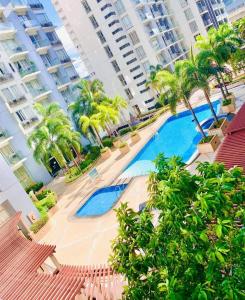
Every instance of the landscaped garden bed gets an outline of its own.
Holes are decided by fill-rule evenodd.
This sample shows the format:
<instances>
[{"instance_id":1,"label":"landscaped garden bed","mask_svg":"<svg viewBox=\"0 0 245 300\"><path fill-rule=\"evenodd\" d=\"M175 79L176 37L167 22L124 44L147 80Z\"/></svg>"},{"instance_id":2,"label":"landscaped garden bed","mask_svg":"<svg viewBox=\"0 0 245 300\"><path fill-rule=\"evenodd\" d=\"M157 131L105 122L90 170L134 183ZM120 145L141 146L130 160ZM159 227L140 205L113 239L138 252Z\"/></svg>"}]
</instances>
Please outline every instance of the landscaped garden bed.
<instances>
[{"instance_id":1,"label":"landscaped garden bed","mask_svg":"<svg viewBox=\"0 0 245 300\"><path fill-rule=\"evenodd\" d=\"M137 131L133 131L132 133L131 131L131 140L133 144L138 142L141 138L138 132Z\"/></svg>"},{"instance_id":2,"label":"landscaped garden bed","mask_svg":"<svg viewBox=\"0 0 245 300\"><path fill-rule=\"evenodd\" d=\"M219 119L218 122L213 122L211 126L208 130L208 134L211 136L218 135L218 136L222 136L224 135L226 130L228 127L229 123L226 118L221 118L223 119Z\"/></svg>"},{"instance_id":3,"label":"landscaped garden bed","mask_svg":"<svg viewBox=\"0 0 245 300\"><path fill-rule=\"evenodd\" d=\"M127 154L130 150L130 148L126 142L124 142L120 144L119 149L122 155L123 155Z\"/></svg>"},{"instance_id":4,"label":"landscaped garden bed","mask_svg":"<svg viewBox=\"0 0 245 300\"><path fill-rule=\"evenodd\" d=\"M110 148L106 147L102 149L101 150L101 156L102 160L106 160L107 159L111 156L111 152Z\"/></svg>"},{"instance_id":5,"label":"landscaped garden bed","mask_svg":"<svg viewBox=\"0 0 245 300\"><path fill-rule=\"evenodd\" d=\"M235 112L236 108L235 102L235 98L234 93L233 95L232 93L227 96L227 99L223 100L222 105L222 110L224 113L228 113Z\"/></svg>"},{"instance_id":6,"label":"landscaped garden bed","mask_svg":"<svg viewBox=\"0 0 245 300\"><path fill-rule=\"evenodd\" d=\"M215 152L218 147L220 144L220 140L218 136L216 135L212 136L207 136L200 141L197 147L200 154L203 154Z\"/></svg>"}]
</instances>

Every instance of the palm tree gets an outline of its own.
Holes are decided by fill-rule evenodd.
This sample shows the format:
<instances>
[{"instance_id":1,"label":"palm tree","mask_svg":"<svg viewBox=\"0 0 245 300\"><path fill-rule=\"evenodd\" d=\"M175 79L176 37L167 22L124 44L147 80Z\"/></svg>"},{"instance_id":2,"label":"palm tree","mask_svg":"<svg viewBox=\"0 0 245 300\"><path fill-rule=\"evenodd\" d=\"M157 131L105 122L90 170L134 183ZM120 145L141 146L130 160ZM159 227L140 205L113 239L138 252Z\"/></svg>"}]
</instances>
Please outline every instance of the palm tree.
<instances>
[{"instance_id":1,"label":"palm tree","mask_svg":"<svg viewBox=\"0 0 245 300\"><path fill-rule=\"evenodd\" d=\"M192 89L193 90L197 88L200 88L203 92L204 94L211 111L214 118L215 122L218 122L218 119L210 99L209 94L209 83L210 71L209 73L205 65L203 65L203 61L202 56L200 53L195 56L194 57L193 52L191 48L190 58L187 60L183 60L182 73L186 82Z\"/></svg>"},{"instance_id":2,"label":"palm tree","mask_svg":"<svg viewBox=\"0 0 245 300\"><path fill-rule=\"evenodd\" d=\"M177 105L180 101L184 100L185 104L190 111L197 125L199 130L203 137L205 137L205 134L199 122L195 113L189 100L191 94L192 86L191 87L192 82L190 81L186 82L183 74L184 70L183 61L179 61L175 63L175 68L174 73L166 70L161 71L157 73L156 78L164 88L161 88L162 90L165 89L165 93L162 95L160 95L162 99L167 95L169 105L172 113L175 114Z\"/></svg>"},{"instance_id":3,"label":"palm tree","mask_svg":"<svg viewBox=\"0 0 245 300\"><path fill-rule=\"evenodd\" d=\"M159 81L156 79L156 75L157 75L159 71L163 70L163 67L159 64L155 66L150 66L150 75L148 80L145 85L147 86L145 87L149 87L153 90L156 91L157 95L161 94L162 91L161 88L163 86L159 85Z\"/></svg>"},{"instance_id":4,"label":"palm tree","mask_svg":"<svg viewBox=\"0 0 245 300\"><path fill-rule=\"evenodd\" d=\"M90 116L82 115L79 120L79 122L81 129L84 134L87 134L90 128L92 131L96 138L98 143L102 149L104 147L100 136L99 133L99 129L102 128L101 120L100 118L100 114L98 113Z\"/></svg>"},{"instance_id":5,"label":"palm tree","mask_svg":"<svg viewBox=\"0 0 245 300\"><path fill-rule=\"evenodd\" d=\"M94 104L94 107L98 115L99 120L100 118L102 128L106 129L107 132L110 137L111 135L111 130L110 126L113 124L118 124L119 122L119 111L115 109L110 105L108 105L108 102L103 102L100 104Z\"/></svg>"}]
</instances>

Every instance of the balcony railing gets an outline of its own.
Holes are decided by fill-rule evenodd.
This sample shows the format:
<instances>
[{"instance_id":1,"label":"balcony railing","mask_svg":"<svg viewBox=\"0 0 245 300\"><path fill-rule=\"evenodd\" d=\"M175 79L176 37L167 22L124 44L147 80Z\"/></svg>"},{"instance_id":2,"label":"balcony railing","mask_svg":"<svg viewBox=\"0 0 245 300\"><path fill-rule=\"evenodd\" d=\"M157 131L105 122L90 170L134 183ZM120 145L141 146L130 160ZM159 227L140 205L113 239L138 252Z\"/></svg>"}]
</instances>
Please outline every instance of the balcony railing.
<instances>
[{"instance_id":1,"label":"balcony railing","mask_svg":"<svg viewBox=\"0 0 245 300\"><path fill-rule=\"evenodd\" d=\"M29 6L33 9L43 9L44 8L42 3L41 3L38 1L28 1Z\"/></svg>"},{"instance_id":2,"label":"balcony railing","mask_svg":"<svg viewBox=\"0 0 245 300\"><path fill-rule=\"evenodd\" d=\"M77 74L73 74L75 75L70 76L70 80L72 81L78 79L79 77L79 75Z\"/></svg>"},{"instance_id":3,"label":"balcony railing","mask_svg":"<svg viewBox=\"0 0 245 300\"><path fill-rule=\"evenodd\" d=\"M56 80L55 78L55 82L57 86L63 85L70 82L70 78L67 76L59 76Z\"/></svg>"},{"instance_id":4,"label":"balcony railing","mask_svg":"<svg viewBox=\"0 0 245 300\"><path fill-rule=\"evenodd\" d=\"M22 96L18 97L14 99L8 101L7 103L8 103L10 107L13 107L21 104L27 101L26 97L25 96Z\"/></svg>"},{"instance_id":5,"label":"balcony railing","mask_svg":"<svg viewBox=\"0 0 245 300\"><path fill-rule=\"evenodd\" d=\"M28 5L27 4L25 1L19 0L11 0L11 3L13 7L24 6Z\"/></svg>"},{"instance_id":6,"label":"balcony railing","mask_svg":"<svg viewBox=\"0 0 245 300\"><path fill-rule=\"evenodd\" d=\"M24 45L17 45L15 46L16 47L10 48L7 50L10 55L16 54L26 51L26 49Z\"/></svg>"},{"instance_id":7,"label":"balcony railing","mask_svg":"<svg viewBox=\"0 0 245 300\"><path fill-rule=\"evenodd\" d=\"M71 58L67 56L68 57L64 57L60 59L61 64L62 63L66 63L71 62Z\"/></svg>"},{"instance_id":8,"label":"balcony railing","mask_svg":"<svg viewBox=\"0 0 245 300\"><path fill-rule=\"evenodd\" d=\"M27 29L28 28L37 27L41 25L35 20L27 20L22 23L25 29L26 28Z\"/></svg>"},{"instance_id":9,"label":"balcony railing","mask_svg":"<svg viewBox=\"0 0 245 300\"><path fill-rule=\"evenodd\" d=\"M0 73L0 83L3 82L13 79L13 75L11 73L7 73L3 74Z\"/></svg>"},{"instance_id":10,"label":"balcony railing","mask_svg":"<svg viewBox=\"0 0 245 300\"><path fill-rule=\"evenodd\" d=\"M0 31L4 31L13 30L15 29L13 25L10 23L5 22L5 23L0 22Z\"/></svg>"},{"instance_id":11,"label":"balcony railing","mask_svg":"<svg viewBox=\"0 0 245 300\"><path fill-rule=\"evenodd\" d=\"M53 46L57 46L62 45L61 41L58 39L56 40L50 41L51 45Z\"/></svg>"},{"instance_id":12,"label":"balcony railing","mask_svg":"<svg viewBox=\"0 0 245 300\"><path fill-rule=\"evenodd\" d=\"M60 60L57 58L49 58L49 60L43 60L44 63L47 68L58 65L60 64Z\"/></svg>"},{"instance_id":13,"label":"balcony railing","mask_svg":"<svg viewBox=\"0 0 245 300\"><path fill-rule=\"evenodd\" d=\"M53 23L51 21L47 20L45 21L41 21L40 24L42 27L52 27L53 25Z\"/></svg>"},{"instance_id":14,"label":"balcony railing","mask_svg":"<svg viewBox=\"0 0 245 300\"><path fill-rule=\"evenodd\" d=\"M32 73L36 72L37 70L37 69L34 63L30 64L28 67L21 69L19 69L20 76L23 77Z\"/></svg>"},{"instance_id":15,"label":"balcony railing","mask_svg":"<svg viewBox=\"0 0 245 300\"><path fill-rule=\"evenodd\" d=\"M39 117L34 116L32 117L28 120L21 123L23 128L26 129L29 127L30 127L37 123L39 119L37 118Z\"/></svg>"},{"instance_id":16,"label":"balcony railing","mask_svg":"<svg viewBox=\"0 0 245 300\"><path fill-rule=\"evenodd\" d=\"M33 97L36 97L48 91L43 87L41 86L37 88L29 88L29 91Z\"/></svg>"},{"instance_id":17,"label":"balcony railing","mask_svg":"<svg viewBox=\"0 0 245 300\"><path fill-rule=\"evenodd\" d=\"M6 159L8 163L9 164L13 166L19 162L24 158L22 154L19 152L15 152L17 153L13 153L7 157L6 158Z\"/></svg>"},{"instance_id":18,"label":"balcony railing","mask_svg":"<svg viewBox=\"0 0 245 300\"><path fill-rule=\"evenodd\" d=\"M42 39L44 40L39 40L33 41L33 43L35 47L35 48L39 48L44 47L50 45L50 43L48 39Z\"/></svg>"}]
</instances>

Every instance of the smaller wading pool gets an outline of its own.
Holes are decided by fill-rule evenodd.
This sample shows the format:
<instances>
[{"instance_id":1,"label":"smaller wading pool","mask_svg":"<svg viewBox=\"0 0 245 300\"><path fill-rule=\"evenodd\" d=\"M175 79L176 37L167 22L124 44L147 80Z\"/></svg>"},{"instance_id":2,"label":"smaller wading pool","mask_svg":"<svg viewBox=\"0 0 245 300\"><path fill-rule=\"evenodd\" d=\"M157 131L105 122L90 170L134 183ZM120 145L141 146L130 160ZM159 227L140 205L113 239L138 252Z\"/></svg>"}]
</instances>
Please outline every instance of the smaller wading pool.
<instances>
[{"instance_id":1,"label":"smaller wading pool","mask_svg":"<svg viewBox=\"0 0 245 300\"><path fill-rule=\"evenodd\" d=\"M126 188L128 184L122 184L120 185L110 186L98 189L97 191L93 193L90 197L82 206L76 213L77 218L78 217L89 217L102 215L109 211L118 200L123 192Z\"/></svg>"}]
</instances>

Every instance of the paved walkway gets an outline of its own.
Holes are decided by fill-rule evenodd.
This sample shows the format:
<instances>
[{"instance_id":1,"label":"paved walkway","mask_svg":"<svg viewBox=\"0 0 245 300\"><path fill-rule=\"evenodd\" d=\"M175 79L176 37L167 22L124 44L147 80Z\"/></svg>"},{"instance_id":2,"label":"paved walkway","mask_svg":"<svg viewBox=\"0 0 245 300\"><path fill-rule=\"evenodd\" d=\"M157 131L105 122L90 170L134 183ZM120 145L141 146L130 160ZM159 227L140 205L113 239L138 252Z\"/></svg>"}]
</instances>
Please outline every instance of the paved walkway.
<instances>
[{"instance_id":1,"label":"paved walkway","mask_svg":"<svg viewBox=\"0 0 245 300\"><path fill-rule=\"evenodd\" d=\"M86 175L81 177L73 183L65 184L62 178L55 179L48 187L57 192L59 199L58 205L59 209L52 217L45 228L35 237L42 242L53 244L57 245L56 252L57 257L61 263L68 264L87 264L106 263L110 253L111 240L116 236L117 228L116 213L112 210L102 216L95 218L77 218L73 216L77 210L97 188L104 186L110 185L114 182L125 167L171 114L167 112L154 123L140 131L141 141L134 145L130 145L131 149L129 153L122 157L118 149L114 151L109 159L105 161L99 161L96 167L101 176L100 180L96 184L92 184ZM139 204L147 200L147 177L138 177L133 180L115 207L118 208L121 202L127 201L132 208L138 209ZM236 87L235 92L240 106L244 100L244 89ZM200 105L205 100L201 100L202 94L197 93L193 102L194 106ZM202 155L198 157L198 161L213 161L214 155ZM193 172L195 169L195 163L188 168ZM179 106L178 111L186 110L183 106ZM220 95L214 95L212 99L217 99Z\"/></svg>"}]
</instances>

